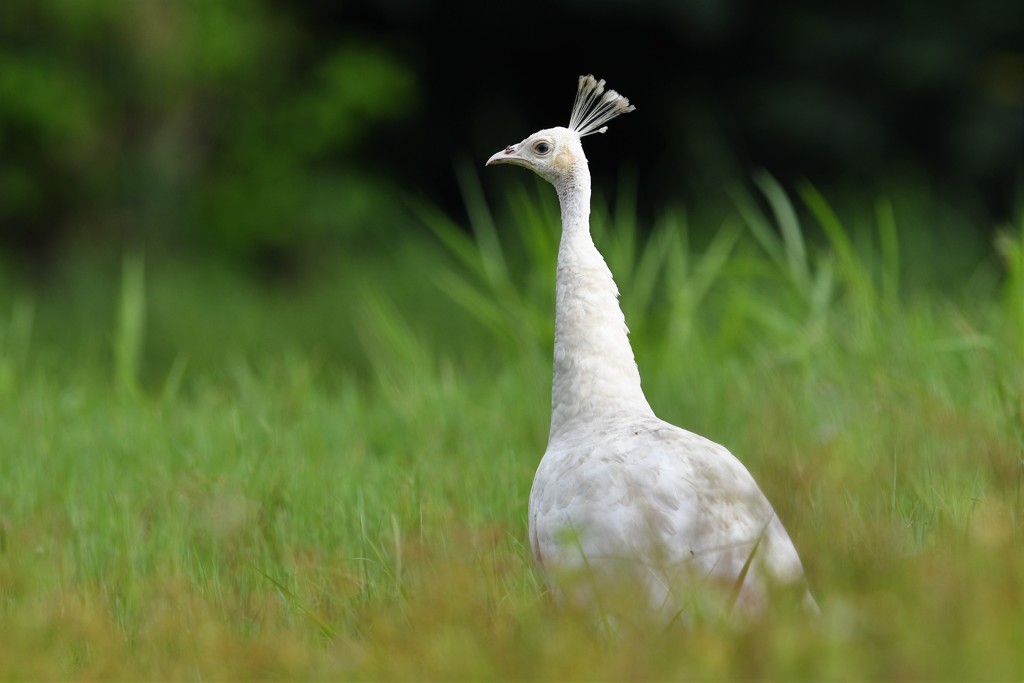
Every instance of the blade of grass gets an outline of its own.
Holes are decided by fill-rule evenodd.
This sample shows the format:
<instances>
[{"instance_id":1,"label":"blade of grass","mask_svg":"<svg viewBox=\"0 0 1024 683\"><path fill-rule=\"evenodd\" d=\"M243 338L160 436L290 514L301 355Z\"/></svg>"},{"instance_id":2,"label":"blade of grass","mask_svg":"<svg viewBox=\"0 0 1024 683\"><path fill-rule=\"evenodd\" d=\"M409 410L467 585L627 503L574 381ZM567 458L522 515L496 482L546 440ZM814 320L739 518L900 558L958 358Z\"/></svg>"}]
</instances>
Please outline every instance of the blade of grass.
<instances>
[{"instance_id":1,"label":"blade of grass","mask_svg":"<svg viewBox=\"0 0 1024 683\"><path fill-rule=\"evenodd\" d=\"M261 576L273 585L289 603L299 610L314 622L321 634L329 641L333 641L337 635L334 627L318 614L297 595L280 581L251 562L246 561L248 565Z\"/></svg>"},{"instance_id":2,"label":"blade of grass","mask_svg":"<svg viewBox=\"0 0 1024 683\"><path fill-rule=\"evenodd\" d=\"M806 250L801 229L793 207L781 185L768 173L763 170L755 174L754 180L769 202L782 235L783 247L789 274L800 290L806 291L810 281Z\"/></svg>"},{"instance_id":3,"label":"blade of grass","mask_svg":"<svg viewBox=\"0 0 1024 683\"><path fill-rule=\"evenodd\" d=\"M114 352L115 382L119 389L130 394L137 393L139 382L139 373L143 351L146 313L145 275L144 260L140 253L126 253L123 259L121 288L117 324L114 339Z\"/></svg>"},{"instance_id":4,"label":"blade of grass","mask_svg":"<svg viewBox=\"0 0 1024 683\"><path fill-rule=\"evenodd\" d=\"M897 314L900 292L900 267L899 242L892 203L886 197L876 201L876 221L880 242L882 261L882 298L886 313L891 316Z\"/></svg>"}]
</instances>

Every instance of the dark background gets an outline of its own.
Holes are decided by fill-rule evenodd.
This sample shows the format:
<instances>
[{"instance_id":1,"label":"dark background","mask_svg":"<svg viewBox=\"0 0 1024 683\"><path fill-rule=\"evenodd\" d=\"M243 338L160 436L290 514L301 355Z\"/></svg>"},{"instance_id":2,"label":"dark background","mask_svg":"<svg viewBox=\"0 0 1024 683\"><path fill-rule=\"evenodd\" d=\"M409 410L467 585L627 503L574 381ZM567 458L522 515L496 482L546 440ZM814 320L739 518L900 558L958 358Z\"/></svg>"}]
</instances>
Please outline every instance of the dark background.
<instances>
[{"instance_id":1,"label":"dark background","mask_svg":"<svg viewBox=\"0 0 1024 683\"><path fill-rule=\"evenodd\" d=\"M362 249L414 229L405 200L426 197L458 219L463 208L453 164L481 166L487 156L541 128L567 123L578 74L593 73L630 98L638 110L586 144L598 182L612 186L625 170L635 176L642 207L717 201L722 187L764 167L786 183L803 177L826 189L892 192L909 185L994 228L1017 211L1024 158L1024 2L1012 0L954 3L902 0L887 3L795 1L771 3L735 0L522 2L504 5L398 0L347 2L263 0L17 0L0 4L0 251L8 263L44 278L53 255L69 249L137 245L184 253L214 254L273 274L307 251ZM488 173L485 186L492 192L506 180Z\"/></svg>"}]
</instances>

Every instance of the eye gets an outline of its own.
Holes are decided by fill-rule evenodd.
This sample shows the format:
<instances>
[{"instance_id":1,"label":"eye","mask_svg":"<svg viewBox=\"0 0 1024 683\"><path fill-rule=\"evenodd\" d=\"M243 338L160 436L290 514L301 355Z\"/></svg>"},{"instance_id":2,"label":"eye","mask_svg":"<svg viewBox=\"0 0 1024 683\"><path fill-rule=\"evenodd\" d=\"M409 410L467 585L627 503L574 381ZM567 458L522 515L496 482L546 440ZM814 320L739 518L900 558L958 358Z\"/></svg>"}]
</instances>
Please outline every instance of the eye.
<instances>
[{"instance_id":1,"label":"eye","mask_svg":"<svg viewBox=\"0 0 1024 683\"><path fill-rule=\"evenodd\" d=\"M538 141L533 147L534 151L538 154L542 155L547 154L551 150L551 146L548 142L544 141Z\"/></svg>"}]
</instances>

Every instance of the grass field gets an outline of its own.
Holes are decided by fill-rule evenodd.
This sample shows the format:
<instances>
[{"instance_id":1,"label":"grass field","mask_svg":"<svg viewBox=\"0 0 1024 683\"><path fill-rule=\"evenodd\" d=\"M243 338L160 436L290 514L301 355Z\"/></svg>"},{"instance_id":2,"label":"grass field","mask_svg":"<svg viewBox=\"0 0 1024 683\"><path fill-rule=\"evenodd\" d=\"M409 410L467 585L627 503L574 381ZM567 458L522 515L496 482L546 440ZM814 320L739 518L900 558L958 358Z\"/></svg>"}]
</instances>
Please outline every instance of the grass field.
<instances>
[{"instance_id":1,"label":"grass field","mask_svg":"<svg viewBox=\"0 0 1024 683\"><path fill-rule=\"evenodd\" d=\"M808 184L785 193L769 176L757 176L757 194L737 192L710 232L688 229L713 218L669 212L640 230L626 189L613 210L595 211L595 237L616 274L649 400L662 417L725 444L744 461L772 500L803 558L822 617L770 613L748 625L626 630L607 644L586 615L566 614L552 605L531 565L525 533L529 482L546 442L557 212L551 192L522 190L493 218L472 176L462 175L472 233L425 205L417 207L420 236L389 254L318 264L300 281L267 289L213 264L128 256L68 258L49 287L34 288L7 274L0 290L0 667L1 679L701 679L1020 679L1024 672L1024 220L1001 228L995 244L975 244L962 235L988 226L958 225L923 199L873 199L852 210L834 206Z\"/></svg>"}]
</instances>

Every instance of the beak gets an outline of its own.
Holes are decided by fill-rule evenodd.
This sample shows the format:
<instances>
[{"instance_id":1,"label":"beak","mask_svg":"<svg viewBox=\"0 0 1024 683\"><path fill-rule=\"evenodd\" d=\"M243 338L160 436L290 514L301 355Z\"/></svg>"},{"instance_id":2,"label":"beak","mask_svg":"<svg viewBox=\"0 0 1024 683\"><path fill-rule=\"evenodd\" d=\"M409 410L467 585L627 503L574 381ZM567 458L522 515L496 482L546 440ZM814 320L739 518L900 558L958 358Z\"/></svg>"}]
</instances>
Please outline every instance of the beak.
<instances>
[{"instance_id":1,"label":"beak","mask_svg":"<svg viewBox=\"0 0 1024 683\"><path fill-rule=\"evenodd\" d=\"M518 159L516 145L510 145L503 150L491 156L484 165L487 166L504 163L508 163Z\"/></svg>"}]
</instances>

